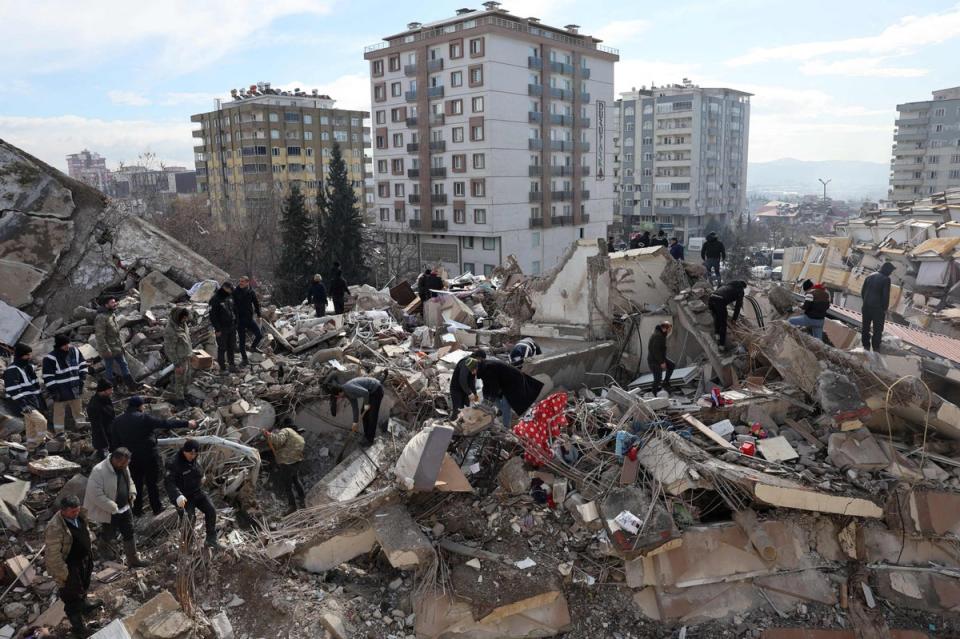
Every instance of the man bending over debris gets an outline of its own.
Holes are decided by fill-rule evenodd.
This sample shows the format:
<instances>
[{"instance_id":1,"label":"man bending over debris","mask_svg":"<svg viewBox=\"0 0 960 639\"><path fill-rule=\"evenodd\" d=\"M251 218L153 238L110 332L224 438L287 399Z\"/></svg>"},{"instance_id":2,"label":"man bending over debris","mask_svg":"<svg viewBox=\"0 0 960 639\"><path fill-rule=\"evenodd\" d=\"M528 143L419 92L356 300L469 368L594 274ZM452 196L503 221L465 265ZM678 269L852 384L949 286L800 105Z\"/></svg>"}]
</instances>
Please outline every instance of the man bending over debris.
<instances>
[{"instance_id":1,"label":"man bending over debris","mask_svg":"<svg viewBox=\"0 0 960 639\"><path fill-rule=\"evenodd\" d=\"M808 279L801 284L805 295L802 309L805 314L789 318L788 322L794 326L803 327L809 327L812 336L819 339L823 339L823 328L827 312L830 306L830 295L822 284L815 284Z\"/></svg>"},{"instance_id":2,"label":"man bending over debris","mask_svg":"<svg viewBox=\"0 0 960 639\"><path fill-rule=\"evenodd\" d=\"M186 390L191 378L190 358L193 352L192 341L188 320L190 313L189 309L182 307L176 307L171 313L169 321L164 331L163 344L164 353L174 366L174 380L172 390L176 407L181 409L186 407Z\"/></svg>"},{"instance_id":3,"label":"man bending over debris","mask_svg":"<svg viewBox=\"0 0 960 639\"><path fill-rule=\"evenodd\" d=\"M511 350L510 355L511 363L518 368L521 368L526 358L536 355L540 355L542 352L538 344L529 336L518 341Z\"/></svg>"},{"instance_id":4,"label":"man bending over debris","mask_svg":"<svg viewBox=\"0 0 960 639\"><path fill-rule=\"evenodd\" d=\"M509 430L511 423L511 409L519 415L523 415L536 400L544 385L538 380L525 374L515 367L493 358L488 358L480 362L478 369L478 376L483 384L484 399L489 400L499 405L501 411L504 428Z\"/></svg>"},{"instance_id":5,"label":"man bending over debris","mask_svg":"<svg viewBox=\"0 0 960 639\"><path fill-rule=\"evenodd\" d=\"M91 431L92 443L99 459L106 458L111 448L110 441L112 423L115 418L115 412L112 399L113 393L113 386L105 378L98 381L95 394L91 398L87 406L87 414L91 424Z\"/></svg>"},{"instance_id":6,"label":"man bending over debris","mask_svg":"<svg viewBox=\"0 0 960 639\"><path fill-rule=\"evenodd\" d=\"M718 346L722 349L726 349L727 317L727 308L729 304L735 303L732 321L737 321L741 313L745 291L747 285L745 281L735 280L719 287L709 296L709 307L713 316L714 324L714 331Z\"/></svg>"},{"instance_id":7,"label":"man bending over debris","mask_svg":"<svg viewBox=\"0 0 960 639\"><path fill-rule=\"evenodd\" d=\"M233 286L231 282L225 281L212 297L209 303L211 324L214 328L217 346L217 358L220 371L223 375L227 370L227 361L229 358L229 372L237 373L236 359L237 317L232 295L233 291Z\"/></svg>"},{"instance_id":8,"label":"man bending over debris","mask_svg":"<svg viewBox=\"0 0 960 639\"><path fill-rule=\"evenodd\" d=\"M890 275L895 269L894 263L886 262L880 267L879 272L873 273L865 279L861 289L862 307L862 324L861 331L863 349L877 351L881 346L886 313L889 306L891 283Z\"/></svg>"},{"instance_id":9,"label":"man bending over debris","mask_svg":"<svg viewBox=\"0 0 960 639\"><path fill-rule=\"evenodd\" d=\"M63 436L65 429L66 411L68 407L75 424L85 420L82 407L82 393L87 371L87 364L79 349L71 345L68 335L58 333L55 337L55 348L43 358L42 365L44 384L53 401L53 425L56 436Z\"/></svg>"},{"instance_id":10,"label":"man bending over debris","mask_svg":"<svg viewBox=\"0 0 960 639\"><path fill-rule=\"evenodd\" d=\"M98 543L98 553L105 557L113 556L109 546L119 533L124 543L125 558L129 567L134 568L150 565L139 557L136 545L131 507L139 493L133 481L128 467L131 459L131 451L120 446L112 452L109 458L98 463L91 471L87 484L83 503L90 520L101 525L101 533Z\"/></svg>"},{"instance_id":11,"label":"man bending over debris","mask_svg":"<svg viewBox=\"0 0 960 639\"><path fill-rule=\"evenodd\" d=\"M35 370L31 362L32 348L24 343L17 343L14 348L14 361L4 370L3 377L6 396L14 406L15 412L22 417L26 432L26 447L32 451L44 443L47 436L47 421L41 411L44 406L40 382Z\"/></svg>"},{"instance_id":12,"label":"man bending over debris","mask_svg":"<svg viewBox=\"0 0 960 639\"><path fill-rule=\"evenodd\" d=\"M304 456L305 440L293 427L290 419L286 418L280 428L276 423L270 431L264 430L263 434L274 456L278 471L278 478L289 502L289 507L285 514L289 515L300 508L305 508L305 491L300 476L300 469Z\"/></svg>"},{"instance_id":13,"label":"man bending over debris","mask_svg":"<svg viewBox=\"0 0 960 639\"><path fill-rule=\"evenodd\" d=\"M662 388L669 393L670 389L670 381L676 364L667 357L667 347L666 340L672 329L672 322L664 321L655 327L648 342L648 364L653 377L652 391L655 396Z\"/></svg>"},{"instance_id":14,"label":"man bending over debris","mask_svg":"<svg viewBox=\"0 0 960 639\"><path fill-rule=\"evenodd\" d=\"M109 295L104 301L95 319L95 330L97 349L104 366L104 371L107 381L114 385L114 364L119 368L123 381L131 391L137 390L139 387L133 379L124 355L124 349L118 323L116 318L117 298Z\"/></svg>"},{"instance_id":15,"label":"man bending over debris","mask_svg":"<svg viewBox=\"0 0 960 639\"><path fill-rule=\"evenodd\" d=\"M352 411L352 430L356 432L362 418L364 438L360 445L365 447L373 444L375 440L381 403L384 396L383 384L377 379L370 377L355 377L341 386L333 382L333 390L337 400L344 396L349 401Z\"/></svg>"},{"instance_id":16,"label":"man bending over debris","mask_svg":"<svg viewBox=\"0 0 960 639\"><path fill-rule=\"evenodd\" d=\"M452 410L451 419L456 419L461 409L473 402L478 401L476 386L476 380L479 363L486 358L486 353L481 348L457 362L452 374L450 388Z\"/></svg>"},{"instance_id":17,"label":"man bending over debris","mask_svg":"<svg viewBox=\"0 0 960 639\"><path fill-rule=\"evenodd\" d=\"M145 488L154 515L159 515L163 509L160 499L158 483L162 466L157 445L156 430L196 428L196 420L165 420L143 412L144 400L141 396L133 396L128 401L127 410L113 422L112 444L128 448L132 455L130 468L136 488L136 499L133 509L134 516L141 516L143 507L143 493Z\"/></svg>"},{"instance_id":18,"label":"man bending over debris","mask_svg":"<svg viewBox=\"0 0 960 639\"><path fill-rule=\"evenodd\" d=\"M186 515L192 523L195 518L195 510L199 509L204 514L206 535L205 542L208 546L219 549L216 531L216 510L208 495L203 490L204 473L196 462L200 449L199 442L188 438L178 452L167 464L165 486L169 499L178 508L178 516Z\"/></svg>"},{"instance_id":19,"label":"man bending over debris","mask_svg":"<svg viewBox=\"0 0 960 639\"><path fill-rule=\"evenodd\" d=\"M99 599L87 598L93 567L93 559L91 549L91 537L86 517L82 512L79 499L71 494L60 499L59 511L49 522L44 532L46 569L56 582L59 588L58 594L64 605L64 612L71 625L73 636L86 638L83 614L91 612L103 605Z\"/></svg>"}]
</instances>

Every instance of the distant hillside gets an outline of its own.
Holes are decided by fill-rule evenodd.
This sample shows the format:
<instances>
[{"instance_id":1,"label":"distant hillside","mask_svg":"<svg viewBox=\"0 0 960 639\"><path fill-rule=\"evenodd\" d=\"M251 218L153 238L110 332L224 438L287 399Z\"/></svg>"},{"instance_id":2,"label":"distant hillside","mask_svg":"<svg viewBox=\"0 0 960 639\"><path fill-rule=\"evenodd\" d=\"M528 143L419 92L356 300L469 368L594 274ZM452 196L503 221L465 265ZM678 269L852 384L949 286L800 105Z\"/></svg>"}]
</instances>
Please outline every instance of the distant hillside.
<instances>
[{"instance_id":1,"label":"distant hillside","mask_svg":"<svg viewBox=\"0 0 960 639\"><path fill-rule=\"evenodd\" d=\"M787 158L768 162L749 163L748 176L748 191L795 192L802 194L822 193L822 186L817 178L831 179L827 189L828 196L842 199L867 197L874 199L885 197L887 192L889 177L889 164L858 161L805 161Z\"/></svg>"}]
</instances>

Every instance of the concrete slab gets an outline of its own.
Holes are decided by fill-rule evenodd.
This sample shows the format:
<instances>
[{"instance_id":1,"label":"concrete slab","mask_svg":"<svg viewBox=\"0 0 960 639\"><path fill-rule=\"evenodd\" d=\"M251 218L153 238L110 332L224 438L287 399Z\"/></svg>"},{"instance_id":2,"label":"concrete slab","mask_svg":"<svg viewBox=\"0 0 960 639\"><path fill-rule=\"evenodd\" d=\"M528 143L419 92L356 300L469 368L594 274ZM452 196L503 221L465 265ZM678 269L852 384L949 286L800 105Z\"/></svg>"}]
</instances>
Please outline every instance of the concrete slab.
<instances>
[{"instance_id":1,"label":"concrete slab","mask_svg":"<svg viewBox=\"0 0 960 639\"><path fill-rule=\"evenodd\" d=\"M344 530L333 535L319 538L301 544L294 554L293 562L309 572L319 573L331 570L344 563L354 558L372 551L376 543L376 537L371 526L366 524L357 527Z\"/></svg>"},{"instance_id":2,"label":"concrete slab","mask_svg":"<svg viewBox=\"0 0 960 639\"><path fill-rule=\"evenodd\" d=\"M427 565L435 555L432 545L403 505L392 504L376 512L370 520L375 536L392 567L405 570Z\"/></svg>"},{"instance_id":3,"label":"concrete slab","mask_svg":"<svg viewBox=\"0 0 960 639\"><path fill-rule=\"evenodd\" d=\"M348 501L358 496L375 478L385 464L388 451L388 443L380 437L367 449L359 448L351 453L337 466L308 491L306 498L307 505L313 507L324 503Z\"/></svg>"}]
</instances>

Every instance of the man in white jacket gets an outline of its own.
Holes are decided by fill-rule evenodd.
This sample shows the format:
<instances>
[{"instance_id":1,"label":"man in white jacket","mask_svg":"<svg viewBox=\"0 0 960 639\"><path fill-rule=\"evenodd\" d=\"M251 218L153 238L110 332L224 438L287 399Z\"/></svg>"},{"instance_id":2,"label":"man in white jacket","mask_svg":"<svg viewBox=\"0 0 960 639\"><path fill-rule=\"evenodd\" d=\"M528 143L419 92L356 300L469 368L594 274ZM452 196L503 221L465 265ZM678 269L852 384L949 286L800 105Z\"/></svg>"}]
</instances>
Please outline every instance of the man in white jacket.
<instances>
[{"instance_id":1,"label":"man in white jacket","mask_svg":"<svg viewBox=\"0 0 960 639\"><path fill-rule=\"evenodd\" d=\"M132 568L149 566L138 556L134 532L131 507L136 497L136 489L128 468L131 453L128 449L121 447L114 450L109 457L94 467L87 482L83 505L89 520L101 524L101 534L97 544L101 555L110 555L109 545L119 532L124 542L125 554L128 566Z\"/></svg>"}]
</instances>

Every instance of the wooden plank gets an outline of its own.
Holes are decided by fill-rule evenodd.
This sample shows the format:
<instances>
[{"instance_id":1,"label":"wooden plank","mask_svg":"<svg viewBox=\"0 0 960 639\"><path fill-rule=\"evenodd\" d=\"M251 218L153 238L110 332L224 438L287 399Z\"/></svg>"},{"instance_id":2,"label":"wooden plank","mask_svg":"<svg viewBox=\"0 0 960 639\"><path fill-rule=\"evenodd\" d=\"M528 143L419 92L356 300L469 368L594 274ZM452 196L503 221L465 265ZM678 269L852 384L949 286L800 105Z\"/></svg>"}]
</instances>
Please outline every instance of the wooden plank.
<instances>
[{"instance_id":1,"label":"wooden plank","mask_svg":"<svg viewBox=\"0 0 960 639\"><path fill-rule=\"evenodd\" d=\"M722 437L717 434L711 429L693 416L689 414L684 414L682 417L685 421L691 425L712 441L728 449L737 450L732 444Z\"/></svg>"},{"instance_id":2,"label":"wooden plank","mask_svg":"<svg viewBox=\"0 0 960 639\"><path fill-rule=\"evenodd\" d=\"M853 516L883 518L883 509L875 503L865 499L824 494L815 491L773 486L761 483L757 483L754 488L754 493L757 498L768 504L776 506L823 513L832 513Z\"/></svg>"}]
</instances>

